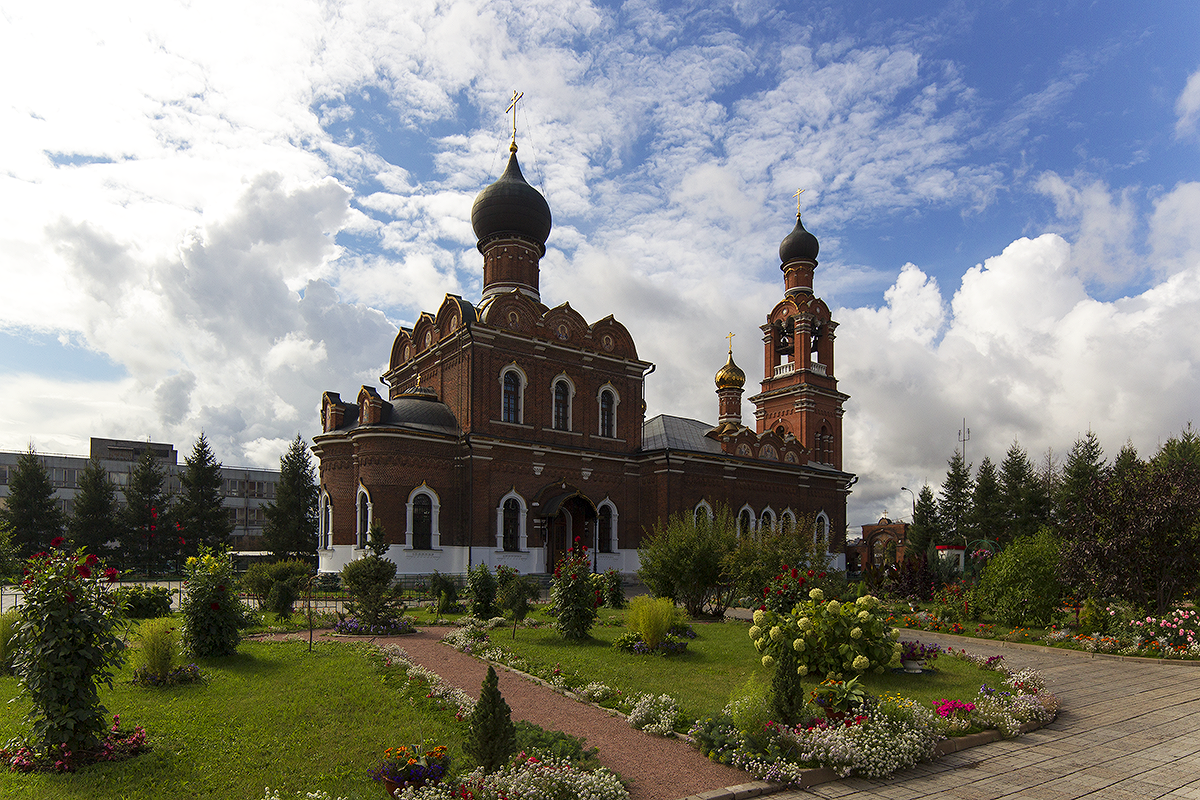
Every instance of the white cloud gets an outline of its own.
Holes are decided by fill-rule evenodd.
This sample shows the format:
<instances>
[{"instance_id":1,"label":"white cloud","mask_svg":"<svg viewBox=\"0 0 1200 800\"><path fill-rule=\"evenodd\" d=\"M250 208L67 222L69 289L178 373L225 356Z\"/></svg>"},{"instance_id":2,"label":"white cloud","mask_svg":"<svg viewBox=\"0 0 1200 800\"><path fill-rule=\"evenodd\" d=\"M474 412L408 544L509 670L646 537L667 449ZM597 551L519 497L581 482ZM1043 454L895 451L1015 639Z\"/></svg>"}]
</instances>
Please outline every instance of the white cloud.
<instances>
[{"instance_id":1,"label":"white cloud","mask_svg":"<svg viewBox=\"0 0 1200 800\"><path fill-rule=\"evenodd\" d=\"M1196 136L1200 129L1200 69L1189 76L1184 89L1179 96L1175 105L1175 110L1178 117L1175 128L1176 135L1182 138Z\"/></svg>"}]
</instances>

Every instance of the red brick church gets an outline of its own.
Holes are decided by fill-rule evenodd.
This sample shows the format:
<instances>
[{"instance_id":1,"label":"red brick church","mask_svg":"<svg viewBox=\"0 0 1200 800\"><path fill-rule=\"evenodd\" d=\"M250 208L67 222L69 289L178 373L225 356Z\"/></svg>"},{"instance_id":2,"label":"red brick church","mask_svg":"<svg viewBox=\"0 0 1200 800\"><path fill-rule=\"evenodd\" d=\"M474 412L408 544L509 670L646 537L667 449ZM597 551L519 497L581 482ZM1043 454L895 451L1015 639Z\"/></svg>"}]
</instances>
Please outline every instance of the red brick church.
<instances>
[{"instance_id":1,"label":"red brick church","mask_svg":"<svg viewBox=\"0 0 1200 800\"><path fill-rule=\"evenodd\" d=\"M320 482L320 570L335 571L363 554L370 524L381 522L400 574L459 573L480 562L530 573L547 572L576 536L590 545L597 570L637 571L641 537L673 513L708 513L723 503L735 511L743 531L813 514L834 555L844 551L847 495L854 476L842 470L842 414L847 395L838 392L834 366L835 329L828 306L812 292L819 244L798 220L779 248L785 291L763 324L764 367L753 430L741 423L741 399L746 376L732 358L716 373L717 425L665 414L645 419L644 382L654 365L641 359L629 331L611 316L589 323L565 301L552 308L542 303L538 266L551 230L551 212L543 196L523 179L514 140L506 172L478 195L470 215L483 259L483 291L477 304L449 294L435 313L422 313L411 330L400 328L391 350L385 396L365 385L350 403L331 391L321 397L322 433L314 438Z\"/></svg>"}]
</instances>

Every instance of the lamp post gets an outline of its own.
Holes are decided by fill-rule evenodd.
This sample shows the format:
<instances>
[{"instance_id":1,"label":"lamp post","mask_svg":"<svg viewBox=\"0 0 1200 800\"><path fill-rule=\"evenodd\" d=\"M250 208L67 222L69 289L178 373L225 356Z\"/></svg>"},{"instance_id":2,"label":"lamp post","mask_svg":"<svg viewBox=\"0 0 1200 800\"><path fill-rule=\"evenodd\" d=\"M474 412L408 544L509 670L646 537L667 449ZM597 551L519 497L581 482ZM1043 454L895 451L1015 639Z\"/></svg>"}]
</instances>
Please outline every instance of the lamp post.
<instances>
[{"instance_id":1,"label":"lamp post","mask_svg":"<svg viewBox=\"0 0 1200 800\"><path fill-rule=\"evenodd\" d=\"M909 493L912 500L912 517L911 515L912 524L915 524L915 495L912 490L906 487L902 487L902 491L905 491ZM905 530L904 542L906 549L906 558L907 556L907 530Z\"/></svg>"}]
</instances>

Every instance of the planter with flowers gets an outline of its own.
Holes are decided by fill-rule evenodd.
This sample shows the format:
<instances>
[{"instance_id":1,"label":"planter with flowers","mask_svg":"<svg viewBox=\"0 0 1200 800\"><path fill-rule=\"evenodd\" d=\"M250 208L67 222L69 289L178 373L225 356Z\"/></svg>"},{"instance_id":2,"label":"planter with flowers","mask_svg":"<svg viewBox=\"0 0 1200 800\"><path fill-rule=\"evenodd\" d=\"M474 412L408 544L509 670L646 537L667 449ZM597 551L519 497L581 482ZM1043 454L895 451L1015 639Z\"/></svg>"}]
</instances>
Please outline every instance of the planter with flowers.
<instances>
[{"instance_id":1,"label":"planter with flowers","mask_svg":"<svg viewBox=\"0 0 1200 800\"><path fill-rule=\"evenodd\" d=\"M937 658L942 652L940 646L936 644L923 644L918 641L900 641L901 651L900 660L905 673L920 674L928 664Z\"/></svg>"},{"instance_id":2,"label":"planter with flowers","mask_svg":"<svg viewBox=\"0 0 1200 800\"><path fill-rule=\"evenodd\" d=\"M419 746L402 746L386 749L384 758L378 767L367 772L372 779L383 783L390 796L394 796L402 789L408 787L418 788L440 782L449 768L450 760L447 748L442 744L426 752Z\"/></svg>"}]
</instances>

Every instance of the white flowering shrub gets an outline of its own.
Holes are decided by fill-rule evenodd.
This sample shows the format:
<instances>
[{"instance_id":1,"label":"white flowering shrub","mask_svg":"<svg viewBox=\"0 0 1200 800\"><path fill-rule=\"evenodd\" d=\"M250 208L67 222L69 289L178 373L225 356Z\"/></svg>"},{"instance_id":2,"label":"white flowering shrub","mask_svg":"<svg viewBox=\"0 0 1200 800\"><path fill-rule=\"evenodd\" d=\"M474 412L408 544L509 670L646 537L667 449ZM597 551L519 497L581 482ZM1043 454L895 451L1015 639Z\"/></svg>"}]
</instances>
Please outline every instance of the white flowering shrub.
<instances>
[{"instance_id":1,"label":"white flowering shrub","mask_svg":"<svg viewBox=\"0 0 1200 800\"><path fill-rule=\"evenodd\" d=\"M975 707L971 714L971 720L984 729L994 728L998 730L1003 738L1012 738L1020 735L1020 722L1011 711L1010 697L1003 693L987 694L982 692L973 700Z\"/></svg>"},{"instance_id":2,"label":"white flowering shrub","mask_svg":"<svg viewBox=\"0 0 1200 800\"><path fill-rule=\"evenodd\" d=\"M489 638L485 629L477 625L468 624L452 630L443 637L442 641L448 644L461 652L471 654L486 648L489 643Z\"/></svg>"},{"instance_id":3,"label":"white flowering shrub","mask_svg":"<svg viewBox=\"0 0 1200 800\"><path fill-rule=\"evenodd\" d=\"M767 610L756 611L749 633L766 666L770 667L778 663L794 663L798 675L816 674L825 677L836 677L899 665L900 646L894 629L886 623L878 600L869 594L852 603L826 600L821 589L812 589L808 600L797 604L790 613L777 613Z\"/></svg>"},{"instance_id":4,"label":"white flowering shrub","mask_svg":"<svg viewBox=\"0 0 1200 800\"><path fill-rule=\"evenodd\" d=\"M578 694L588 701L597 703L617 697L621 692L601 682L591 682L576 690Z\"/></svg>"},{"instance_id":5,"label":"white flowering shrub","mask_svg":"<svg viewBox=\"0 0 1200 800\"><path fill-rule=\"evenodd\" d=\"M656 696L647 693L638 695L634 700L628 718L629 724L636 729L664 737L675 737L675 726L680 720L681 715L676 702L670 695L664 694Z\"/></svg>"},{"instance_id":6,"label":"white flowering shrub","mask_svg":"<svg viewBox=\"0 0 1200 800\"><path fill-rule=\"evenodd\" d=\"M334 800L328 793L322 790L318 790L310 792L297 791L294 797L298 800ZM265 787L263 800L283 800L278 790L272 791L269 787ZM336 800L348 800L344 797L338 796Z\"/></svg>"},{"instance_id":7,"label":"white flowering shrub","mask_svg":"<svg viewBox=\"0 0 1200 800\"><path fill-rule=\"evenodd\" d=\"M516 758L501 770L488 774L477 768L461 781L461 785L443 784L401 790L394 796L403 800L453 800L466 796L482 800L628 800L629 795L617 775L605 768L589 772L573 767L568 760L553 757L526 756Z\"/></svg>"}]
</instances>

